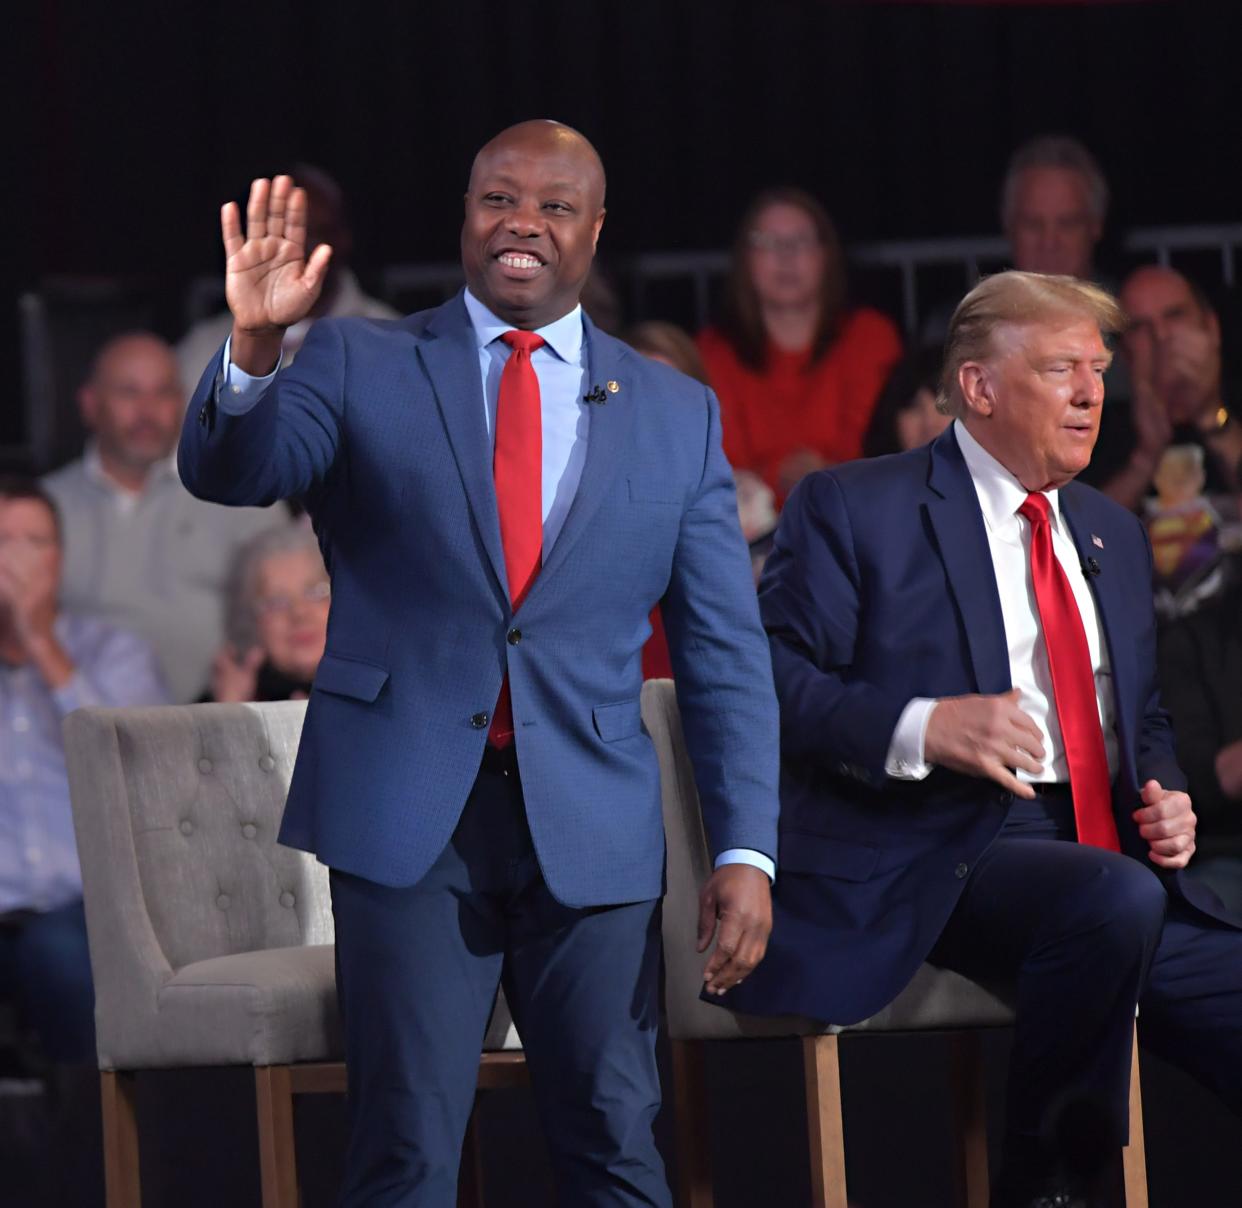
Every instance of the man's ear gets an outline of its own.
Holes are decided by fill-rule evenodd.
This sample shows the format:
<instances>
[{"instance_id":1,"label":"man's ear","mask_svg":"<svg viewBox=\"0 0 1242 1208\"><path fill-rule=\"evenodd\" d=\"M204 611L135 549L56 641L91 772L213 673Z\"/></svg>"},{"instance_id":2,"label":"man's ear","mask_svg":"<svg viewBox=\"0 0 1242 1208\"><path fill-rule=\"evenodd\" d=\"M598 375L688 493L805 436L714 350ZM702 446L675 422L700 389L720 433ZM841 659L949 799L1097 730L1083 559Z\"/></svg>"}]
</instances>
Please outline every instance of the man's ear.
<instances>
[{"instance_id":1,"label":"man's ear","mask_svg":"<svg viewBox=\"0 0 1242 1208\"><path fill-rule=\"evenodd\" d=\"M987 366L977 361L964 361L958 370L957 380L967 413L983 416L990 416L994 410L995 398Z\"/></svg>"}]
</instances>

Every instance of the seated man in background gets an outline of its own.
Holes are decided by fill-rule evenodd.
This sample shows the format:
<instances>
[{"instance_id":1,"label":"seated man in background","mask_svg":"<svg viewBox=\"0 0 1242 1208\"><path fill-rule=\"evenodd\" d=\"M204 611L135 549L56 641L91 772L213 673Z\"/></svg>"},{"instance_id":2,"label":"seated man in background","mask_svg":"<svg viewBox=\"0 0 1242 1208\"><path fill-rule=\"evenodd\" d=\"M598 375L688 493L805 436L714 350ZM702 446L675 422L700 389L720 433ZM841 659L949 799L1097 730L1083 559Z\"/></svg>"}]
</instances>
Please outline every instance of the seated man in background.
<instances>
[{"instance_id":1,"label":"seated man in background","mask_svg":"<svg viewBox=\"0 0 1242 1208\"><path fill-rule=\"evenodd\" d=\"M1208 495L1242 490L1242 425L1228 410L1223 396L1220 324L1215 311L1201 290L1175 269L1150 264L1134 270L1121 285L1120 300L1130 320L1120 343L1131 381L1130 407L1107 407L1096 452L1084 478L1127 508L1137 510L1151 489L1163 455L1174 445L1201 446Z\"/></svg>"},{"instance_id":2,"label":"seated man in background","mask_svg":"<svg viewBox=\"0 0 1242 1208\"><path fill-rule=\"evenodd\" d=\"M50 1063L53 1145L80 1166L98 1129L83 1137L78 1114L97 1103L92 983L78 864L61 736L61 722L68 713L82 706L156 704L166 701L152 651L140 638L95 619L57 611L61 561L60 533L53 500L34 481L0 477L0 999L16 1002L23 1025L38 1036L41 1057ZM86 1205L79 1189L64 1191L76 1208Z\"/></svg>"},{"instance_id":3,"label":"seated man in background","mask_svg":"<svg viewBox=\"0 0 1242 1208\"><path fill-rule=\"evenodd\" d=\"M1200 826L1197 841L1199 853L1189 871L1210 885L1232 911L1242 916L1242 575L1235 563L1229 588L1208 606L1164 629L1159 643L1161 692L1172 717L1180 765L1185 769Z\"/></svg>"},{"instance_id":4,"label":"seated man in background","mask_svg":"<svg viewBox=\"0 0 1242 1208\"><path fill-rule=\"evenodd\" d=\"M308 699L314 674L324 651L331 594L330 583L317 540L309 524L293 523L261 533L241 548L229 576L227 629L228 639L212 666L211 699L218 702Z\"/></svg>"},{"instance_id":5,"label":"seated man in background","mask_svg":"<svg viewBox=\"0 0 1242 1208\"><path fill-rule=\"evenodd\" d=\"M210 666L224 635L224 580L237 548L260 531L288 520L286 508L231 510L195 499L179 482L173 454L185 408L184 392L172 348L154 334L132 333L112 339L99 351L79 398L83 419L92 436L82 457L49 475L43 483L58 505L63 529L64 566L61 601L70 612L94 615L142 635L155 649L173 702L197 700L206 688Z\"/></svg>"},{"instance_id":6,"label":"seated man in background","mask_svg":"<svg viewBox=\"0 0 1242 1208\"><path fill-rule=\"evenodd\" d=\"M939 404L957 418L930 446L813 475L788 500L760 590L781 710L782 810L774 929L766 960L727 1000L739 1010L800 1014L844 1025L871 1016L895 997L925 961L1013 990L1016 1011L1002 1168L993 1186L993 1207L1096 1203L1080 1199L1124 1140L1135 1006L1143 1040L1242 1111L1242 932L1204 887L1180 875L1194 850L1195 819L1157 690L1150 557L1143 528L1131 514L1074 479L1091 457L1110 355L1102 339L1123 320L1112 296L1073 278L1006 272L984 280L962 300L950 327ZM1059 1169L1068 1153L1086 1147L1081 1166Z\"/></svg>"},{"instance_id":7,"label":"seated man in background","mask_svg":"<svg viewBox=\"0 0 1242 1208\"><path fill-rule=\"evenodd\" d=\"M396 319L399 313L383 302L364 293L349 264L353 246L353 235L343 191L335 179L321 168L300 163L290 171L306 191L308 210L308 240L311 247L324 243L333 247L334 253L326 274L322 291L311 314L285 331L282 341L282 353L285 364L291 363L315 319L326 316ZM177 345L176 351L182 381L186 389L192 391L206 367L232 330L232 317L226 309L193 325Z\"/></svg>"}]
</instances>

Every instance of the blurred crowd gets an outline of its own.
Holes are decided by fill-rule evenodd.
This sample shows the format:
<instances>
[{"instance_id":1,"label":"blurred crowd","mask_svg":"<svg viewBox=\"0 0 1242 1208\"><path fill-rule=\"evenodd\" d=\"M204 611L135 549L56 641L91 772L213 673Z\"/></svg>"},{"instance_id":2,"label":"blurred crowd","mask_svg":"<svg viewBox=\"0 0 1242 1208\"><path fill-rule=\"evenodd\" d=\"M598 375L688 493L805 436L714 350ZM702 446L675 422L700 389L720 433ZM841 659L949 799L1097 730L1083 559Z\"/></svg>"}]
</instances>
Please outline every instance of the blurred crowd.
<instances>
[{"instance_id":1,"label":"blurred crowd","mask_svg":"<svg viewBox=\"0 0 1242 1208\"><path fill-rule=\"evenodd\" d=\"M80 706L293 699L306 697L326 641L331 585L317 542L293 500L258 509L227 509L195 500L179 482L174 456L186 398L230 331L228 314L197 323L175 347L149 332L126 333L99 347L77 397L88 439L80 456L43 478L0 478L0 1003L15 1004L19 1035L33 1035L36 1060L55 1065L89 1064L93 1058L90 974L60 732L63 715ZM1092 279L1117 292L1130 319L1107 378L1099 441L1086 480L1144 518L1152 541L1154 591L1162 624L1162 681L1200 821L1199 873L1230 905L1242 910L1242 576L1237 575L1242 427L1227 398L1228 308L1174 268L1151 264L1111 281L1096 268L1110 208L1108 184L1088 149L1069 137L1047 136L1017 148L999 185L999 214L1013 268ZM757 575L787 496L806 473L850 459L896 454L935 439L951 421L936 409L943 337L956 297L931 306L913 342L881 311L852 302L842 241L823 204L798 188L772 188L759 194L741 214L716 321L696 335L654 318L619 332L634 348L710 385L720 400L724 448L735 470L740 519ZM387 305L366 295L348 266L351 238L342 191L326 173L309 167L294 171L309 200L309 245L330 242L336 253L314 316L396 317ZM621 328L619 303L600 277L583 298L589 314L606 330ZM656 612L645 672L667 673ZM296 356L310 319L285 335L285 362Z\"/></svg>"}]
</instances>

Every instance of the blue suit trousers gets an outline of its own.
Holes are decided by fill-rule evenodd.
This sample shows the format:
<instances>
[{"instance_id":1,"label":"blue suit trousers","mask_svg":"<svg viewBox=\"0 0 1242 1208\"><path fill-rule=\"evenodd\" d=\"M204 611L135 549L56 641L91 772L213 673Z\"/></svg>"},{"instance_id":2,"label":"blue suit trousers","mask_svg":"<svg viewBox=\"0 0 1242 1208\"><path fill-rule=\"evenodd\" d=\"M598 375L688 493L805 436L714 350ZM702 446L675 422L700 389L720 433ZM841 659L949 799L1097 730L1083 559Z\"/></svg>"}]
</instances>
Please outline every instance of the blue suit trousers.
<instances>
[{"instance_id":1,"label":"blue suit trousers","mask_svg":"<svg viewBox=\"0 0 1242 1208\"><path fill-rule=\"evenodd\" d=\"M336 931L338 983L349 1057L348 1109L351 1127L341 1205L348 1207L454 1208L461 1143L471 1110L482 1039L501 980L521 1035L540 1116L549 1143L561 1202L578 1206L667 1207L672 1203L651 1127L660 1102L656 1057L660 932L658 900L574 910L553 898L540 872L525 814L517 769L489 769L486 759L450 843L427 875L411 887L393 888L333 870L331 882Z\"/></svg>"}]
</instances>

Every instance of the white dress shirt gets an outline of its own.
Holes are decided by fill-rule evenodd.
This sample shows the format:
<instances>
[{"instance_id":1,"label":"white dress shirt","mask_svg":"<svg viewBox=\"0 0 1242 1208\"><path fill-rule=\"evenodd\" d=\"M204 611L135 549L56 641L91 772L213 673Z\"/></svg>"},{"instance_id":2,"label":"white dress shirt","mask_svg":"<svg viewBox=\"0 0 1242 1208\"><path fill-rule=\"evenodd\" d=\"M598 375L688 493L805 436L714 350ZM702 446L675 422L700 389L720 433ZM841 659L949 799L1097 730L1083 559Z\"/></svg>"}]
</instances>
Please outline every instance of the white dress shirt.
<instances>
[{"instance_id":1,"label":"white dress shirt","mask_svg":"<svg viewBox=\"0 0 1242 1208\"><path fill-rule=\"evenodd\" d=\"M1025 782L1069 782L1069 772L1054 699L1047 651L1038 615L1030 569L1030 524L1017 513L1028 494L1016 478L977 442L959 419L953 428L977 494L987 535L1007 641L1012 686L1020 690L1019 705L1038 727L1045 752L1042 772L1035 776L1019 768L1015 776ZM1060 513L1057 490L1043 492L1049 504L1053 551L1069 581L1086 633L1110 775L1115 777L1118 763L1111 671L1094 597L1082 570L1080 556ZM907 704L894 731L886 762L886 772L897 779L924 779L932 767L924 761L924 738L936 700L915 697Z\"/></svg>"},{"instance_id":2,"label":"white dress shirt","mask_svg":"<svg viewBox=\"0 0 1242 1208\"><path fill-rule=\"evenodd\" d=\"M545 559L561 530L579 485L586 456L591 406L584 401L586 371L582 307L577 306L567 314L536 331L546 342L532 353L531 362L539 382L542 431L542 509ZM477 342L489 446L493 446L500 377L512 350L499 338L514 326L501 320L466 289L464 300ZM255 379L230 363L231 336L225 345L217 403L225 414L241 414L252 408L277 372ZM745 863L759 868L774 880L775 862L765 854L747 849L730 849L718 855L714 864Z\"/></svg>"}]
</instances>

